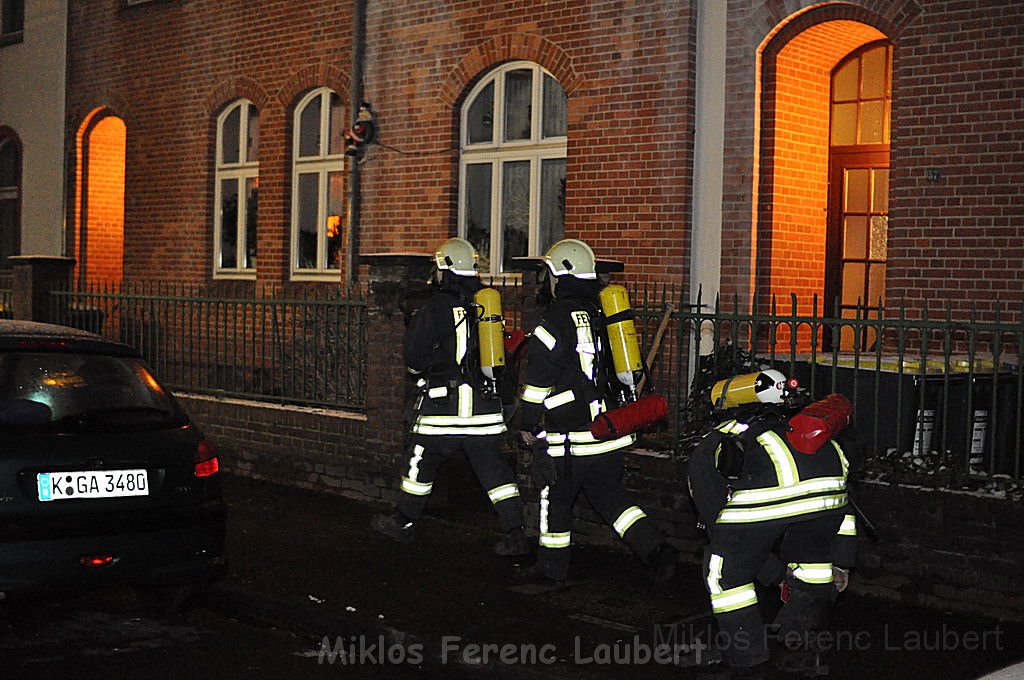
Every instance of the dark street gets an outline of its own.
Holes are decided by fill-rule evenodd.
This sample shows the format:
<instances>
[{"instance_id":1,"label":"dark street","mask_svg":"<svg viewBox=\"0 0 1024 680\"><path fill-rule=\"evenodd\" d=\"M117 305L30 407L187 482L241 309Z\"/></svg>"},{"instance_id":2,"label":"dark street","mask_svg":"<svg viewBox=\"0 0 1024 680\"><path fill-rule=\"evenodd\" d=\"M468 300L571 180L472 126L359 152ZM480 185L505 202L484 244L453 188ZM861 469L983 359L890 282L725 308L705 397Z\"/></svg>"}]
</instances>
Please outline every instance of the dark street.
<instances>
[{"instance_id":1,"label":"dark street","mask_svg":"<svg viewBox=\"0 0 1024 680\"><path fill-rule=\"evenodd\" d=\"M671 588L656 589L630 554L611 548L582 546L575 553L572 577L566 589L550 594L513 580L514 563L489 554L495 534L488 528L469 524L470 510L447 507L425 522L412 547L402 547L377 536L366 527L374 507L334 496L225 475L229 504L229 578L183 614L154 614L129 590L6 603L0 645L5 669L17 669L17 677L53 677L54 668L74 669L73 677L438 677L467 676L593 678L642 677L696 677L696 671L674 666L670 649L690 649L715 635L695 566L687 564ZM871 598L853 592L839 600L828 662L829 677L840 679L936 677L973 679L1023 657L1022 624L981 616L966 616Z\"/></svg>"}]
</instances>

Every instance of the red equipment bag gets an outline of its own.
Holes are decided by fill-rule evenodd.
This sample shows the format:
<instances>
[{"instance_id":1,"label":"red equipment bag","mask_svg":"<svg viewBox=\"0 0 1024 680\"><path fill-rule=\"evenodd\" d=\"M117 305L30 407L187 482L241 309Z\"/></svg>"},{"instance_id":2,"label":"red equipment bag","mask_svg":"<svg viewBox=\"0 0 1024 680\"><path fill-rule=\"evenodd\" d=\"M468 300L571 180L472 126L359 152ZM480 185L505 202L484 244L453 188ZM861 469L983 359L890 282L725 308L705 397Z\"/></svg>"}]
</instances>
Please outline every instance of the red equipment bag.
<instances>
[{"instance_id":1,"label":"red equipment bag","mask_svg":"<svg viewBox=\"0 0 1024 680\"><path fill-rule=\"evenodd\" d=\"M598 414L592 424L591 431L595 438L599 440L608 440L636 432L663 419L667 414L669 410L667 399L661 395L649 394L616 409Z\"/></svg>"},{"instance_id":2,"label":"red equipment bag","mask_svg":"<svg viewBox=\"0 0 1024 680\"><path fill-rule=\"evenodd\" d=\"M797 451L807 454L814 454L830 439L847 427L851 421L853 408L851 402L843 394L833 393L821 400L808 405L789 420L791 430L785 434L789 442Z\"/></svg>"}]
</instances>

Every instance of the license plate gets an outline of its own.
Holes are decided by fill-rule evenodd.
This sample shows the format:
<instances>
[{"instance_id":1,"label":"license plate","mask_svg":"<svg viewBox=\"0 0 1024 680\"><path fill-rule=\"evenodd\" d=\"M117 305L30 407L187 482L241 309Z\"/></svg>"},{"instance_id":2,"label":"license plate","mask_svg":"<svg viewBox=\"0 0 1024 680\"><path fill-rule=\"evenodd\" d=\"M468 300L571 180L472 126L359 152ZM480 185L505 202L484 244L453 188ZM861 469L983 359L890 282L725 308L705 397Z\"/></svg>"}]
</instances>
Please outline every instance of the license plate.
<instances>
[{"instance_id":1,"label":"license plate","mask_svg":"<svg viewBox=\"0 0 1024 680\"><path fill-rule=\"evenodd\" d=\"M73 499L89 499L148 495L149 490L147 471L143 469L127 469L121 470L86 471L37 473L38 498L41 502Z\"/></svg>"}]
</instances>

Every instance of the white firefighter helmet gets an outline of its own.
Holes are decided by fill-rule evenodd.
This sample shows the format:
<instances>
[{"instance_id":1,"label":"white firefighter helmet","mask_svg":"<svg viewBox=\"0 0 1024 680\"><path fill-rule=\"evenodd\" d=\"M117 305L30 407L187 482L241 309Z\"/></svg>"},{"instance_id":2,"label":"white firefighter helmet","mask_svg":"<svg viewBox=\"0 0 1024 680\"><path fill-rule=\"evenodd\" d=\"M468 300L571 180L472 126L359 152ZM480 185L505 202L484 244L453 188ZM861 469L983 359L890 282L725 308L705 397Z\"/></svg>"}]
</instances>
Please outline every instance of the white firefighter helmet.
<instances>
[{"instance_id":1,"label":"white firefighter helmet","mask_svg":"<svg viewBox=\"0 0 1024 680\"><path fill-rule=\"evenodd\" d=\"M564 239L551 246L544 258L545 263L555 277L566 276L572 276L579 279L595 280L597 278L594 252L585 242L575 239Z\"/></svg>"},{"instance_id":2,"label":"white firefighter helmet","mask_svg":"<svg viewBox=\"0 0 1024 680\"><path fill-rule=\"evenodd\" d=\"M438 246L434 258L437 269L441 271L447 271L460 276L478 276L478 254L470 242L462 238L455 237L447 240Z\"/></svg>"}]
</instances>

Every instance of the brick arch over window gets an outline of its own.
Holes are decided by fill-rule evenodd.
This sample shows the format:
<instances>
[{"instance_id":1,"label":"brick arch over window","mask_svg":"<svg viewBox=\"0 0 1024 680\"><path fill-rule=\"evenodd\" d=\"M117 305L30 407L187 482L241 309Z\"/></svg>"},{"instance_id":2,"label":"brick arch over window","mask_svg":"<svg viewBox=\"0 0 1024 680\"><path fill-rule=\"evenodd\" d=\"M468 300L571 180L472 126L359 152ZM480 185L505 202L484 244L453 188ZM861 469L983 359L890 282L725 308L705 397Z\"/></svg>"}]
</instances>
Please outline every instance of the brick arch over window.
<instances>
[{"instance_id":1,"label":"brick arch over window","mask_svg":"<svg viewBox=\"0 0 1024 680\"><path fill-rule=\"evenodd\" d=\"M280 104L290 116L293 108L306 93L318 87L326 87L337 93L346 104L350 104L350 79L340 68L324 64L307 66L293 73L282 86L276 95Z\"/></svg>"},{"instance_id":2,"label":"brick arch over window","mask_svg":"<svg viewBox=\"0 0 1024 680\"><path fill-rule=\"evenodd\" d=\"M109 91L103 93L90 102L80 104L68 112L69 125L68 130L71 135L76 135L80 133L83 125L91 120L98 120L98 116L115 116L125 121L126 125L130 126L134 114L133 109L128 98L115 91Z\"/></svg>"},{"instance_id":3,"label":"brick arch over window","mask_svg":"<svg viewBox=\"0 0 1024 680\"><path fill-rule=\"evenodd\" d=\"M535 62L549 71L561 84L570 98L582 82L573 67L571 59L558 45L534 34L505 34L491 39L479 45L465 56L456 66L443 86L439 96L446 105L453 108L468 89L469 85L496 65L510 60L526 60Z\"/></svg>"},{"instance_id":4,"label":"brick arch over window","mask_svg":"<svg viewBox=\"0 0 1024 680\"><path fill-rule=\"evenodd\" d=\"M763 106L775 93L775 61L780 51L796 37L816 25L837 21L856 22L877 31L895 42L921 11L916 0L865 0L861 2L832 2L813 4L793 14L792 4L781 0L764 0L759 4L740 7L738 3L730 3L727 60L727 91L731 102L725 130L725 156L734 160L724 182L722 237L722 292L730 296L737 292L743 306L751 306L755 291L765 291L762 267L768 267L771 257L769 233L765 233L759 218L771 212L771 195L765 193L765 141L771 139L772 112Z\"/></svg>"},{"instance_id":5,"label":"brick arch over window","mask_svg":"<svg viewBox=\"0 0 1024 680\"><path fill-rule=\"evenodd\" d=\"M257 82L249 78L239 77L223 82L213 89L206 98L204 104L204 109L208 117L214 118L228 105L240 99L247 99L255 105L258 110L262 111L276 103L274 98Z\"/></svg>"},{"instance_id":6,"label":"brick arch over window","mask_svg":"<svg viewBox=\"0 0 1024 680\"><path fill-rule=\"evenodd\" d=\"M785 14L777 17L774 11L781 3L767 3L762 6L763 11L774 19L775 28L767 33L761 42L762 48L762 58L766 60L775 54L794 37L810 27L824 22L842 20L854 21L874 27L895 41L906 26L921 13L921 9L916 0L867 0L858 4L843 2L824 3L810 7L799 13L788 18Z\"/></svg>"}]
</instances>

